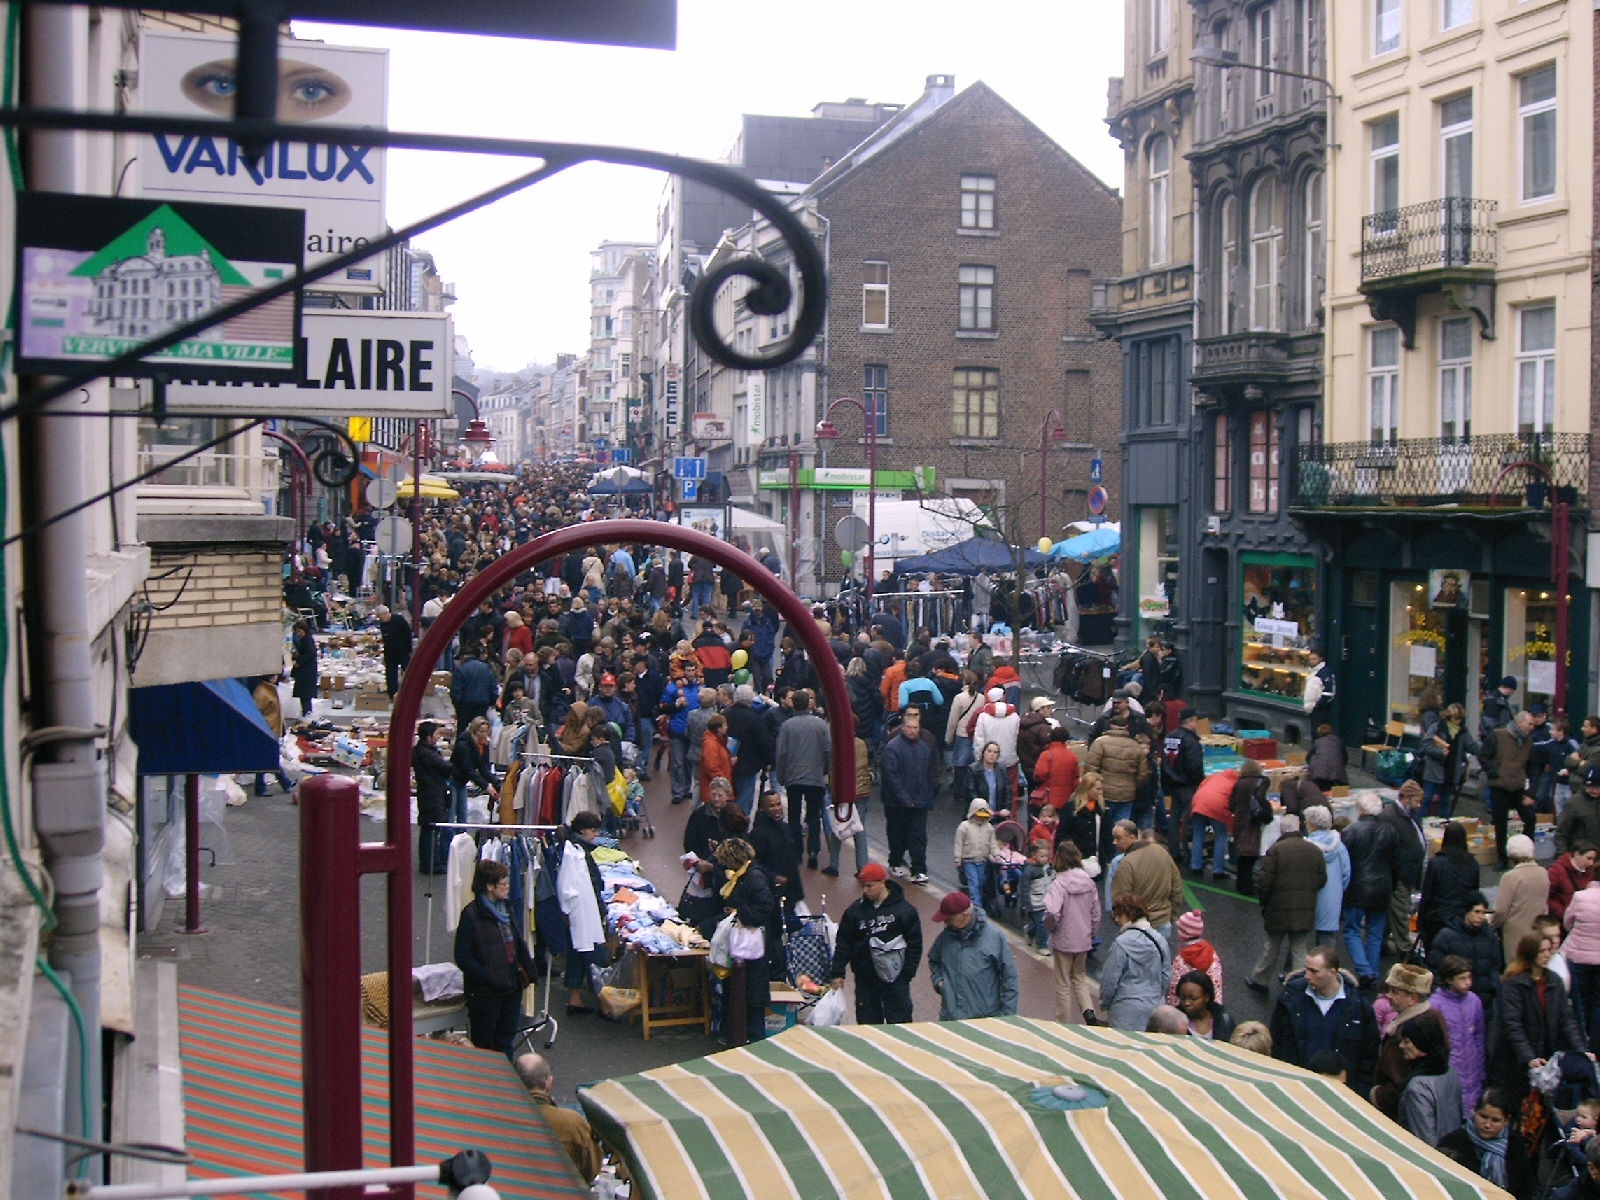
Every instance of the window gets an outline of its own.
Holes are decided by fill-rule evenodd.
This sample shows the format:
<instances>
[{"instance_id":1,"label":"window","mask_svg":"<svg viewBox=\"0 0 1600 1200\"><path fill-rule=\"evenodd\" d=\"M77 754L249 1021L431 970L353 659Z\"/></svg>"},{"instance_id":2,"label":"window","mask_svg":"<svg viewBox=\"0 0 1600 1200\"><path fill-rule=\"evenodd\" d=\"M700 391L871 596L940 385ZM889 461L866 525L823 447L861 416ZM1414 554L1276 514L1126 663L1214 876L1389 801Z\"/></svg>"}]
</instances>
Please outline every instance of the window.
<instances>
[{"instance_id":1,"label":"window","mask_svg":"<svg viewBox=\"0 0 1600 1200\"><path fill-rule=\"evenodd\" d=\"M1450 199L1472 196L1473 152L1473 104L1471 92L1439 102L1438 106L1441 143L1441 170L1442 194Z\"/></svg>"},{"instance_id":2,"label":"window","mask_svg":"<svg viewBox=\"0 0 1600 1200\"><path fill-rule=\"evenodd\" d=\"M863 404L870 418L876 424L875 437L888 437L887 407L888 403L888 365L868 364L864 368Z\"/></svg>"},{"instance_id":3,"label":"window","mask_svg":"<svg viewBox=\"0 0 1600 1200\"><path fill-rule=\"evenodd\" d=\"M995 210L996 179L992 176L982 175L962 175L960 182L960 228L990 230L996 229Z\"/></svg>"},{"instance_id":4,"label":"window","mask_svg":"<svg viewBox=\"0 0 1600 1200\"><path fill-rule=\"evenodd\" d=\"M1129 353L1134 407L1132 418L1138 427L1164 426L1173 424L1177 418L1178 396L1180 384L1179 356L1181 347L1179 337L1173 336L1138 340L1131 344Z\"/></svg>"},{"instance_id":5,"label":"window","mask_svg":"<svg viewBox=\"0 0 1600 1200\"><path fill-rule=\"evenodd\" d=\"M1155 58L1167 53L1170 45L1171 27L1171 8L1172 0L1148 0L1149 10L1150 57Z\"/></svg>"},{"instance_id":6,"label":"window","mask_svg":"<svg viewBox=\"0 0 1600 1200\"><path fill-rule=\"evenodd\" d=\"M1324 188L1323 174L1319 171L1306 176L1303 189L1304 236L1302 273L1303 295L1303 327L1310 328L1320 324L1325 281Z\"/></svg>"},{"instance_id":7,"label":"window","mask_svg":"<svg viewBox=\"0 0 1600 1200\"><path fill-rule=\"evenodd\" d=\"M952 400L952 427L956 437L993 439L999 437L999 370L992 368L956 368L953 373Z\"/></svg>"},{"instance_id":8,"label":"window","mask_svg":"<svg viewBox=\"0 0 1600 1200\"><path fill-rule=\"evenodd\" d=\"M1392 444L1397 440L1399 417L1399 380L1400 344L1398 327L1391 325L1369 328L1368 342L1369 441L1374 446Z\"/></svg>"},{"instance_id":9,"label":"window","mask_svg":"<svg viewBox=\"0 0 1600 1200\"><path fill-rule=\"evenodd\" d=\"M1401 0L1373 0L1374 23L1373 30L1374 34L1373 51L1374 55L1382 55L1399 49L1401 37Z\"/></svg>"},{"instance_id":10,"label":"window","mask_svg":"<svg viewBox=\"0 0 1600 1200\"><path fill-rule=\"evenodd\" d=\"M1279 442L1277 425L1270 412L1257 411L1250 414L1249 433L1249 488L1248 511L1257 514L1272 514L1278 511L1278 472Z\"/></svg>"},{"instance_id":11,"label":"window","mask_svg":"<svg viewBox=\"0 0 1600 1200\"><path fill-rule=\"evenodd\" d=\"M1556 70L1553 65L1523 75L1518 81L1519 97L1520 199L1525 202L1550 198L1554 195L1556 183Z\"/></svg>"},{"instance_id":12,"label":"window","mask_svg":"<svg viewBox=\"0 0 1600 1200\"><path fill-rule=\"evenodd\" d=\"M1214 476L1212 505L1213 511L1220 513L1232 512L1232 447L1230 422L1227 413L1218 413L1214 419L1213 436L1213 464Z\"/></svg>"},{"instance_id":13,"label":"window","mask_svg":"<svg viewBox=\"0 0 1600 1200\"><path fill-rule=\"evenodd\" d=\"M1164 265L1170 261L1171 186L1171 142L1165 135L1157 135L1150 140L1147 148L1149 263L1152 267Z\"/></svg>"},{"instance_id":14,"label":"window","mask_svg":"<svg viewBox=\"0 0 1600 1200\"><path fill-rule=\"evenodd\" d=\"M1445 318L1439 322L1439 351L1438 384L1441 439L1449 441L1464 440L1470 436L1472 377L1472 317Z\"/></svg>"},{"instance_id":15,"label":"window","mask_svg":"<svg viewBox=\"0 0 1600 1200\"><path fill-rule=\"evenodd\" d=\"M1372 210L1374 214L1390 214L1390 220L1381 223L1383 231L1394 231L1398 218L1393 215L1399 206L1400 186L1400 137L1398 116L1392 116L1372 123L1369 128L1372 181Z\"/></svg>"},{"instance_id":16,"label":"window","mask_svg":"<svg viewBox=\"0 0 1600 1200\"><path fill-rule=\"evenodd\" d=\"M1220 333L1233 333L1239 330L1238 307L1236 300L1236 284L1240 259L1239 252L1239 230L1236 198L1232 194L1225 196L1219 208L1220 277L1217 284L1216 297L1221 316Z\"/></svg>"},{"instance_id":17,"label":"window","mask_svg":"<svg viewBox=\"0 0 1600 1200\"><path fill-rule=\"evenodd\" d=\"M1319 57L1322 36L1321 29L1321 0L1299 0L1297 15L1292 69L1311 75L1322 75L1322 64Z\"/></svg>"},{"instance_id":18,"label":"window","mask_svg":"<svg viewBox=\"0 0 1600 1200\"><path fill-rule=\"evenodd\" d=\"M1255 185L1251 195L1250 210L1250 328L1260 330L1275 330L1279 325L1278 265L1282 239L1282 225L1278 210L1278 189L1274 176L1264 176Z\"/></svg>"},{"instance_id":19,"label":"window","mask_svg":"<svg viewBox=\"0 0 1600 1200\"><path fill-rule=\"evenodd\" d=\"M1309 650L1314 647L1317 634L1317 561L1309 556L1289 554L1243 553L1239 557L1239 595L1243 597L1239 686L1244 690L1263 694L1277 701L1299 702L1302 697L1309 664ZM1274 622L1265 628L1258 628L1258 621Z\"/></svg>"},{"instance_id":20,"label":"window","mask_svg":"<svg viewBox=\"0 0 1600 1200\"><path fill-rule=\"evenodd\" d=\"M959 268L958 328L963 331L994 331L994 317L995 269L991 266L964 265Z\"/></svg>"},{"instance_id":21,"label":"window","mask_svg":"<svg viewBox=\"0 0 1600 1200\"><path fill-rule=\"evenodd\" d=\"M1248 51L1249 61L1252 65L1262 67L1273 67L1275 13L1272 4L1264 4L1250 11L1248 21ZM1273 95L1273 82L1276 76L1267 71L1255 71L1252 92L1253 99L1260 100Z\"/></svg>"},{"instance_id":22,"label":"window","mask_svg":"<svg viewBox=\"0 0 1600 1200\"><path fill-rule=\"evenodd\" d=\"M869 260L863 264L863 296L862 325L871 328L887 328L889 323L889 263Z\"/></svg>"},{"instance_id":23,"label":"window","mask_svg":"<svg viewBox=\"0 0 1600 1200\"><path fill-rule=\"evenodd\" d=\"M1551 432L1554 424L1555 305L1546 304L1522 308L1518 312L1517 381L1518 433L1524 435Z\"/></svg>"},{"instance_id":24,"label":"window","mask_svg":"<svg viewBox=\"0 0 1600 1200\"><path fill-rule=\"evenodd\" d=\"M1443 5L1441 26L1442 30L1450 30L1465 24L1472 20L1474 15L1474 0L1442 0Z\"/></svg>"}]
</instances>

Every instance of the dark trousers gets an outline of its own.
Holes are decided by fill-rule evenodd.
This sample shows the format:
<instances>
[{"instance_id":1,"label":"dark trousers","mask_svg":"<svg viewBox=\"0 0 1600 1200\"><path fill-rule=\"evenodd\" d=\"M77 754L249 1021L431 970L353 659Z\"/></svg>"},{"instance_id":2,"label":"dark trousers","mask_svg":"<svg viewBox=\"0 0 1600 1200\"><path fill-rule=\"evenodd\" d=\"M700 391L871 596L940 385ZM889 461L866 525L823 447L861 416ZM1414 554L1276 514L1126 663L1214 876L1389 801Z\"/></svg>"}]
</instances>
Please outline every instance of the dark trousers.
<instances>
[{"instance_id":1,"label":"dark trousers","mask_svg":"<svg viewBox=\"0 0 1600 1200\"><path fill-rule=\"evenodd\" d=\"M891 868L902 865L903 858L909 856L911 873L926 874L926 849L927 841L926 826L927 810L885 805L889 864Z\"/></svg>"},{"instance_id":2,"label":"dark trousers","mask_svg":"<svg viewBox=\"0 0 1600 1200\"><path fill-rule=\"evenodd\" d=\"M909 1023L912 1019L912 1002L909 978L904 978L894 983L882 983L875 975L858 973L855 977L855 1003L857 1024Z\"/></svg>"},{"instance_id":3,"label":"dark trousers","mask_svg":"<svg viewBox=\"0 0 1600 1200\"><path fill-rule=\"evenodd\" d=\"M385 658L386 692L391 698L395 695L399 688L401 677L408 665L408 661L392 660Z\"/></svg>"},{"instance_id":4,"label":"dark trousers","mask_svg":"<svg viewBox=\"0 0 1600 1200\"><path fill-rule=\"evenodd\" d=\"M788 803L788 818L796 849L804 847L809 858L815 859L819 855L823 841L822 828L824 803L826 792L823 787L806 785L791 785L786 788Z\"/></svg>"},{"instance_id":5,"label":"dark trousers","mask_svg":"<svg viewBox=\"0 0 1600 1200\"><path fill-rule=\"evenodd\" d=\"M471 1039L475 1047L494 1050L510 1055L514 1038L518 1027L521 995L519 991L478 990L469 988L466 993L466 1005Z\"/></svg>"},{"instance_id":6,"label":"dark trousers","mask_svg":"<svg viewBox=\"0 0 1600 1200\"><path fill-rule=\"evenodd\" d=\"M1523 832L1532 837L1535 832L1536 815L1534 802L1519 789L1505 789L1490 787L1489 800L1493 814L1496 850L1502 867L1508 861L1506 847L1508 821L1514 809L1521 818L1524 826Z\"/></svg>"},{"instance_id":7,"label":"dark trousers","mask_svg":"<svg viewBox=\"0 0 1600 1200\"><path fill-rule=\"evenodd\" d=\"M449 835L434 824L418 821L418 836L417 868L419 873L430 874L440 874L445 872L447 865Z\"/></svg>"},{"instance_id":8,"label":"dark trousers","mask_svg":"<svg viewBox=\"0 0 1600 1200\"><path fill-rule=\"evenodd\" d=\"M1186 832L1189 824L1189 813L1195 791L1194 787L1173 785L1170 790L1171 808L1167 818L1166 833L1169 850L1181 864L1188 849Z\"/></svg>"}]
</instances>

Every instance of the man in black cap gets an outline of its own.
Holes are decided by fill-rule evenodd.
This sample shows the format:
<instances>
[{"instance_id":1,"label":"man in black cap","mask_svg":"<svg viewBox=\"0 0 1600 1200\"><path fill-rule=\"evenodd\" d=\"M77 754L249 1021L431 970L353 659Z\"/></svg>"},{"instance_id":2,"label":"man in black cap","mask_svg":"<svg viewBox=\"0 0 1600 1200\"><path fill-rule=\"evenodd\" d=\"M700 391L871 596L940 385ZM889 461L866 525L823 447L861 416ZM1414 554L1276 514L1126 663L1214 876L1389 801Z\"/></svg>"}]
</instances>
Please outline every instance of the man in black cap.
<instances>
[{"instance_id":1,"label":"man in black cap","mask_svg":"<svg viewBox=\"0 0 1600 1200\"><path fill-rule=\"evenodd\" d=\"M1177 724L1165 737L1162 749L1162 778L1171 797L1171 812L1166 817L1165 829L1169 851L1181 864L1189 838L1185 827L1195 791L1205 779L1203 747L1196 729L1198 714L1193 708L1183 708ZM1161 823L1161 807L1157 805L1157 828Z\"/></svg>"},{"instance_id":2,"label":"man in black cap","mask_svg":"<svg viewBox=\"0 0 1600 1200\"><path fill-rule=\"evenodd\" d=\"M1479 721L1478 740L1484 742L1491 738L1495 730L1503 728L1511 723L1514 713L1509 701L1519 687L1516 677L1508 675L1501 679L1497 688L1485 695Z\"/></svg>"}]
</instances>

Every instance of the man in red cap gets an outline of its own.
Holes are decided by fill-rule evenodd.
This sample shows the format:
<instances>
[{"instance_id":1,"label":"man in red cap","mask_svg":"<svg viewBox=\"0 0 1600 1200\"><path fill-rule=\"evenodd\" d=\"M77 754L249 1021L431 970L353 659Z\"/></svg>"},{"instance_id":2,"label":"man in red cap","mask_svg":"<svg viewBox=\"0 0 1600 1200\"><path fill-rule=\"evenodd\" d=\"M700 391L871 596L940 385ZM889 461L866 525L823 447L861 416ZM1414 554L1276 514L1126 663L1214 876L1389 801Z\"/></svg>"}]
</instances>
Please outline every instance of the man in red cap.
<instances>
[{"instance_id":1,"label":"man in red cap","mask_svg":"<svg viewBox=\"0 0 1600 1200\"><path fill-rule=\"evenodd\" d=\"M923 943L919 914L906 898L899 883L890 879L883 865L872 861L856 875L863 895L846 909L840 920L831 972L833 988L844 987L846 967L854 967L856 984L855 1012L858 1024L902 1023L912 1021L911 981L920 965Z\"/></svg>"},{"instance_id":2,"label":"man in red cap","mask_svg":"<svg viewBox=\"0 0 1600 1200\"><path fill-rule=\"evenodd\" d=\"M632 706L625 697L619 695L616 675L608 673L600 676L597 695L590 700L592 706L600 708L608 721L617 725L621 731L622 740L638 745L637 722Z\"/></svg>"},{"instance_id":3,"label":"man in red cap","mask_svg":"<svg viewBox=\"0 0 1600 1200\"><path fill-rule=\"evenodd\" d=\"M1019 990L1018 975L1009 942L964 892L950 892L943 899L932 920L946 925L929 951L929 964L934 987L941 997L940 1021L1016 1015Z\"/></svg>"}]
</instances>

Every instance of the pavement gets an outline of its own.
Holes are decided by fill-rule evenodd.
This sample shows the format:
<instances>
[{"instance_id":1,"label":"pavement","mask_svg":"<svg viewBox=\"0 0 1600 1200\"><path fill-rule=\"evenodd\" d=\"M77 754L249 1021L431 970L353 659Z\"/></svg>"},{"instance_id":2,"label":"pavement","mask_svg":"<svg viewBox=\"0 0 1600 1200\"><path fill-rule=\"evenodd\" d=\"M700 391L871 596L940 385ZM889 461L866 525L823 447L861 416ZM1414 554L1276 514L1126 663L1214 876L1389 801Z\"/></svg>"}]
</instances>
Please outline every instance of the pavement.
<instances>
[{"instance_id":1,"label":"pavement","mask_svg":"<svg viewBox=\"0 0 1600 1200\"><path fill-rule=\"evenodd\" d=\"M182 900L168 900L160 926L137 939L140 956L175 961L180 981L294 1009L300 1008L299 810L274 784L270 795L227 810L225 821L233 859L229 865L202 865L202 879L210 887L201 907L205 933L184 934ZM555 1045L546 1052L557 1072L557 1098L570 1101L572 1086L702 1057L721 1048L717 1041L694 1030L662 1030L645 1042L636 1024L610 1023L596 1016L566 1017L564 992L559 988L553 1008L560 1026ZM1225 1002L1237 1020L1268 1019L1271 997L1260 998L1242 986L1261 946L1262 932L1257 902L1208 880L1184 882L1188 904L1205 912L1208 937L1218 949L1224 965ZM647 786L647 808L657 836L631 835L624 843L665 897L675 900L682 887L682 833L690 806L672 806L664 771L657 771ZM929 816L929 884L903 882L905 893L924 918L926 946L941 929L931 918L944 894L958 887L947 849L964 814L947 794L938 799ZM414 878L414 962L449 961L452 935L445 928L444 876ZM1031 950L1010 911L998 922L1012 943L1019 973L1021 1015L1048 1018L1054 1015L1054 967ZM385 909L382 877L368 876L362 882L361 972L384 970ZM837 918L859 893L848 869L840 879L807 870L803 879L810 909ZM939 1007L924 965L912 988L917 1018L935 1020ZM874 859L884 860L883 809L874 800L862 808ZM384 822L363 817L360 836L371 843L383 839ZM1104 944L1089 961L1095 975L1114 928L1107 919ZM1460 815L1480 815L1475 797L1462 798ZM330 713L340 724L363 714L348 708ZM1371 786L1375 781L1352 768L1352 786ZM1483 867L1484 887L1497 883L1498 871ZM842 858L855 861L847 843Z\"/></svg>"}]
</instances>

